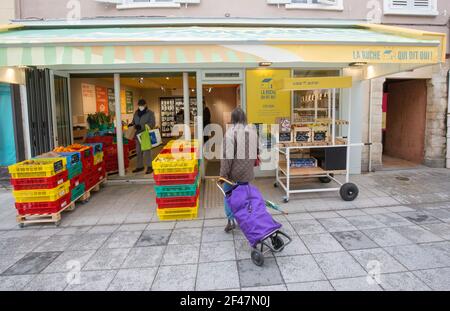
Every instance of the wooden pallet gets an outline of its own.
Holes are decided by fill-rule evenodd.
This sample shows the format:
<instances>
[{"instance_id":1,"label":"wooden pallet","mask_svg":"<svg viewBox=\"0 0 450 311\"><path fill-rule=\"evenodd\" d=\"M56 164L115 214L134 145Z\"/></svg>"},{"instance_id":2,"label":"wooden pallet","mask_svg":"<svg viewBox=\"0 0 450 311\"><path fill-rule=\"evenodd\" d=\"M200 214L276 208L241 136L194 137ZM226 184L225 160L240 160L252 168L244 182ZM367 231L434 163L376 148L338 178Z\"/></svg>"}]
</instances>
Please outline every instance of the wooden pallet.
<instances>
[{"instance_id":1,"label":"wooden pallet","mask_svg":"<svg viewBox=\"0 0 450 311\"><path fill-rule=\"evenodd\" d=\"M81 196L73 201L56 213L36 214L17 215L16 218L20 228L23 228L26 224L47 223L54 223L56 227L60 225L61 220L61 216L62 212L67 211L73 211L76 207L75 203L79 201L83 202L87 202L91 196L91 192L98 192L102 184L105 183L107 178L105 178L89 189Z\"/></svg>"}]
</instances>

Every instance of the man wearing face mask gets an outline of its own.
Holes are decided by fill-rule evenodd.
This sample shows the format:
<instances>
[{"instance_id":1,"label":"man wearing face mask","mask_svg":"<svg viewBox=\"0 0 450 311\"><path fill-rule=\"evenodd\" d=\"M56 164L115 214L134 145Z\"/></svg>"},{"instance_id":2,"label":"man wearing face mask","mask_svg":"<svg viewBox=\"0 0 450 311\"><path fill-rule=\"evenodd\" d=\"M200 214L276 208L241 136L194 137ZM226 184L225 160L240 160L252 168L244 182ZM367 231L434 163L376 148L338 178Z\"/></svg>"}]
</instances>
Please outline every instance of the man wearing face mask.
<instances>
[{"instance_id":1,"label":"man wearing face mask","mask_svg":"<svg viewBox=\"0 0 450 311\"><path fill-rule=\"evenodd\" d=\"M155 117L154 112L147 108L147 104L144 99L140 99L138 103L138 110L134 113L133 120L131 126L134 126L136 130L136 135L142 133L145 129L146 124L151 128L155 128ZM137 166L133 173L140 172L144 170L144 159L147 169L146 174L152 174L152 159L151 150L142 151L139 141L137 141L136 148L137 162Z\"/></svg>"}]
</instances>

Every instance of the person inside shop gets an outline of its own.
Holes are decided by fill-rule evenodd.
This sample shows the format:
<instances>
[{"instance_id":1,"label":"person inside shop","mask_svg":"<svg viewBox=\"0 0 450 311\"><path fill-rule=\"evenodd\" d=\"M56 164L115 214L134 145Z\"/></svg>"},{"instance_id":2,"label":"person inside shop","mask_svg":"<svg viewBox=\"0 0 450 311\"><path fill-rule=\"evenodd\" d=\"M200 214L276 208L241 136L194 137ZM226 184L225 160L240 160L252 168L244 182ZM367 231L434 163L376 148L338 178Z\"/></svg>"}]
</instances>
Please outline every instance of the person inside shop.
<instances>
[{"instance_id":1,"label":"person inside shop","mask_svg":"<svg viewBox=\"0 0 450 311\"><path fill-rule=\"evenodd\" d=\"M258 162L258 140L256 131L254 127L247 125L247 119L244 111L240 108L236 108L231 115L231 126L229 126L225 134L222 147L223 152L220 167L220 176L230 181L238 184L243 183L248 183L254 181L254 168ZM230 208L224 199L224 210L228 221L224 231L227 233L235 229L235 218ZM224 182L223 186L225 192L231 190L232 186Z\"/></svg>"},{"instance_id":2,"label":"person inside shop","mask_svg":"<svg viewBox=\"0 0 450 311\"><path fill-rule=\"evenodd\" d=\"M155 126L155 116L152 110L148 109L146 101L143 99L138 100L138 110L134 113L133 120L130 126L134 126L136 130L136 135L142 133L145 129L147 124L152 130ZM144 170L144 161L147 168L146 174L151 174L153 170L152 169L152 155L151 150L142 151L139 141L137 139L136 150L137 162L137 166L133 173L137 173Z\"/></svg>"},{"instance_id":3,"label":"person inside shop","mask_svg":"<svg viewBox=\"0 0 450 311\"><path fill-rule=\"evenodd\" d=\"M182 107L176 114L175 118L176 122L176 124L184 124L184 110Z\"/></svg>"},{"instance_id":4,"label":"person inside shop","mask_svg":"<svg viewBox=\"0 0 450 311\"><path fill-rule=\"evenodd\" d=\"M203 113L203 122L204 130L211 122L211 113L209 109L206 105L205 101L203 101L203 108L204 106ZM205 143L209 140L209 136L205 135L204 138L204 143Z\"/></svg>"}]
</instances>

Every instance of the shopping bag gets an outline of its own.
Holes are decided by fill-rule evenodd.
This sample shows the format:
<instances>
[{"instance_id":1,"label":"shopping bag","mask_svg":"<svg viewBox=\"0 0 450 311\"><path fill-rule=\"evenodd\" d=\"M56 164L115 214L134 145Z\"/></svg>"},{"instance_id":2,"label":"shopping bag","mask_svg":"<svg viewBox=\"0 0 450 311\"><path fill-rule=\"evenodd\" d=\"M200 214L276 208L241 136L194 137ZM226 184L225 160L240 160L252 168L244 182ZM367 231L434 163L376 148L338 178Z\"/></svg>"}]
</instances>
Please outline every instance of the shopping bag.
<instances>
[{"instance_id":1,"label":"shopping bag","mask_svg":"<svg viewBox=\"0 0 450 311\"><path fill-rule=\"evenodd\" d=\"M152 149L152 145L149 130L150 132L150 128L147 124L145 127L145 130L141 133L137 135L137 137L140 143L141 147L141 151L146 151Z\"/></svg>"},{"instance_id":2,"label":"shopping bag","mask_svg":"<svg viewBox=\"0 0 450 311\"><path fill-rule=\"evenodd\" d=\"M135 126L131 126L125 131L124 136L125 138L129 140L133 140L134 139L136 134L136 130Z\"/></svg>"}]
</instances>

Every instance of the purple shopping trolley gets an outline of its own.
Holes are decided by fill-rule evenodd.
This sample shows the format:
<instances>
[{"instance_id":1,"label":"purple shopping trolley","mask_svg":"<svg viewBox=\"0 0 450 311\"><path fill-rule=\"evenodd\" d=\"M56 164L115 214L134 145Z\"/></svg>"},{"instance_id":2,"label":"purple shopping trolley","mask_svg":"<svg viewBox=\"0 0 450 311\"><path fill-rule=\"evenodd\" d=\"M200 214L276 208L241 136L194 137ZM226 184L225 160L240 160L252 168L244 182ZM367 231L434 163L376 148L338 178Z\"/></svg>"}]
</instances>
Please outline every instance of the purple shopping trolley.
<instances>
[{"instance_id":1,"label":"purple shopping trolley","mask_svg":"<svg viewBox=\"0 0 450 311\"><path fill-rule=\"evenodd\" d=\"M248 183L235 184L225 179L220 178L217 184L224 195L227 202L240 228L249 242L252 248L251 256L253 263L259 266L263 265L264 261L264 254L270 251L275 252L280 252L291 242L291 238L286 234L280 230L282 225L276 222L267 210L267 207L280 211L272 202L265 201L259 190L254 186ZM225 182L233 186L230 191L224 192L222 185Z\"/></svg>"}]
</instances>

